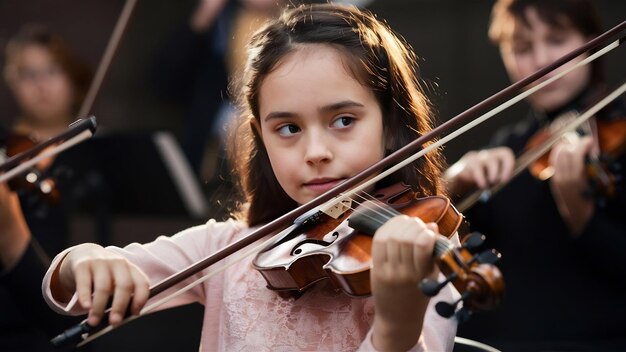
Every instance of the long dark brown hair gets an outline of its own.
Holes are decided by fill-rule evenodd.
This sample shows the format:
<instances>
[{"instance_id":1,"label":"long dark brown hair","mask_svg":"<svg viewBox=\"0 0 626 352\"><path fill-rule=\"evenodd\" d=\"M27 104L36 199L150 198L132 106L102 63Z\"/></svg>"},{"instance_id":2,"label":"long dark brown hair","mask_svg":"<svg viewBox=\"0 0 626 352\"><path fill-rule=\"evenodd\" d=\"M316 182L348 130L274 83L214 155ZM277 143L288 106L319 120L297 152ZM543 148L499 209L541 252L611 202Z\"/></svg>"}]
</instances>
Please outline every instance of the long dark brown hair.
<instances>
[{"instance_id":1,"label":"long dark brown hair","mask_svg":"<svg viewBox=\"0 0 626 352\"><path fill-rule=\"evenodd\" d=\"M525 26L530 26L527 16L527 10L531 8L535 9L540 19L545 23L554 28L571 28L590 38L598 36L603 31L599 15L592 2L588 0L498 0L494 5L491 16L491 22L489 30L489 38L493 43L498 44L504 40L509 40L510 27L515 20L520 20ZM591 63L591 84L600 84L605 82L604 66L600 58Z\"/></svg>"},{"instance_id":2,"label":"long dark brown hair","mask_svg":"<svg viewBox=\"0 0 626 352\"><path fill-rule=\"evenodd\" d=\"M430 104L417 80L415 55L407 43L386 25L369 12L352 7L328 4L300 5L286 11L277 19L269 23L253 35L248 50L248 58L240 84L239 95L243 121L234 134L232 146L232 160L247 206L245 214L247 222L251 226L267 222L296 207L296 203L283 190L276 179L262 140L253 126L253 121L259 122L259 88L263 80L278 64L283 57L303 44L328 44L340 50L347 59L350 72L355 79L373 91L382 111L387 155L432 129L433 121ZM445 194L441 178L443 163L440 151L435 151L387 178L381 186L402 181L412 186L423 195Z\"/></svg>"}]
</instances>

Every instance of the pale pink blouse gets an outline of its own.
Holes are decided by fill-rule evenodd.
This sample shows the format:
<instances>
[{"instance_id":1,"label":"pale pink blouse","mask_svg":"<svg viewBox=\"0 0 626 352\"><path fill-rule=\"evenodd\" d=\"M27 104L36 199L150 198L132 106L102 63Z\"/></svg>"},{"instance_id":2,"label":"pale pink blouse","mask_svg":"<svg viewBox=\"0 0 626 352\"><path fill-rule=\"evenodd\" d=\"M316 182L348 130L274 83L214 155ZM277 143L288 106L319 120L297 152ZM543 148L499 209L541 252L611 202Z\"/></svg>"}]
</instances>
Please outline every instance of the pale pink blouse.
<instances>
[{"instance_id":1,"label":"pale pink blouse","mask_svg":"<svg viewBox=\"0 0 626 352\"><path fill-rule=\"evenodd\" d=\"M331 289L312 289L297 299L284 299L266 287L266 281L251 265L251 258L246 258L242 263L235 264L158 309L195 302L199 302L205 305L200 351L252 351L256 352L273 351L375 351L371 341L371 331L374 315L372 298L353 298ZM154 284L200 260L251 231L243 223L231 220L222 223L212 220L205 224L187 229L171 237L162 236L147 245L134 243L123 248L107 247L124 256L143 270ZM418 343L411 351L452 351L457 320L441 318L434 310L434 305L441 300L452 301L459 297L458 292L448 284L429 304L422 333ZM86 314L77 303L76 294L67 305L53 300L50 289L50 279L52 273L70 248L55 257L43 281L42 288L45 299L56 312L68 314Z\"/></svg>"}]
</instances>

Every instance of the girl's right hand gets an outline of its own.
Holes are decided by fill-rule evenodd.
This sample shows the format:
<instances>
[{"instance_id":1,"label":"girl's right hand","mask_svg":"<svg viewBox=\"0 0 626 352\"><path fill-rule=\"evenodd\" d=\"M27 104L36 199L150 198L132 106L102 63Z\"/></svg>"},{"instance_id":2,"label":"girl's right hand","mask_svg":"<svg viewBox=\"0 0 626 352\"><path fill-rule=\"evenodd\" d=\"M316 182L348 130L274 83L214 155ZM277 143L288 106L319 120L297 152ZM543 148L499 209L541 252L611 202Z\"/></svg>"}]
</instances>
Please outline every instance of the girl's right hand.
<instances>
[{"instance_id":1,"label":"girl's right hand","mask_svg":"<svg viewBox=\"0 0 626 352\"><path fill-rule=\"evenodd\" d=\"M500 182L506 182L511 178L515 163L515 156L512 150L507 147L497 147L495 148L468 152L445 172L445 179L447 180L448 190L451 194L457 195L461 195L474 187L485 189Z\"/></svg>"},{"instance_id":2,"label":"girl's right hand","mask_svg":"<svg viewBox=\"0 0 626 352\"><path fill-rule=\"evenodd\" d=\"M137 316L149 297L149 281L143 271L123 257L95 244L83 244L73 249L63 260L59 269L58 281L61 287L57 288L55 298L66 301L76 292L79 304L84 308L89 310L88 319L88 325L95 326L100 323L111 296L112 302L109 318L109 323L114 326L122 322L130 303L130 312Z\"/></svg>"}]
</instances>

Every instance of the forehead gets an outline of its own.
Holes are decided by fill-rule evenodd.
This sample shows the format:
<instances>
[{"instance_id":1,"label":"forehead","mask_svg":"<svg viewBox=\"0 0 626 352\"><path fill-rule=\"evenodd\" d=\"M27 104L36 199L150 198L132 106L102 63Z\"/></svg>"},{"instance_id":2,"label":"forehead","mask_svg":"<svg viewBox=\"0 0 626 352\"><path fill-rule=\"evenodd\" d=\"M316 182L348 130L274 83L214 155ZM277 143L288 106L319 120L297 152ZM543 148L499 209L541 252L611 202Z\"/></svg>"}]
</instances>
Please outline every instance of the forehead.
<instances>
[{"instance_id":1,"label":"forehead","mask_svg":"<svg viewBox=\"0 0 626 352\"><path fill-rule=\"evenodd\" d=\"M513 40L533 34L543 34L553 32L578 32L572 25L568 17L563 14L552 14L549 18L544 16L535 8L531 6L526 8L521 14L509 14L510 20L503 25L502 38L505 40Z\"/></svg>"},{"instance_id":2,"label":"forehead","mask_svg":"<svg viewBox=\"0 0 626 352\"><path fill-rule=\"evenodd\" d=\"M354 73L355 69L353 64L354 58L338 47L327 44L308 43L306 44L298 44L294 45L294 49L277 62L272 71L267 75L265 79L271 75L275 77L279 77L287 75L294 72L299 67L305 65L307 66L314 65L321 70L331 70L335 73L345 76L349 76L353 79L357 79Z\"/></svg>"},{"instance_id":3,"label":"forehead","mask_svg":"<svg viewBox=\"0 0 626 352\"><path fill-rule=\"evenodd\" d=\"M372 98L374 92L355 78L354 70L349 57L345 52L330 45L320 44L306 44L297 46L295 50L291 52L281 59L270 73L265 76L261 83L259 93L261 116L266 105L271 104L273 109L277 104L281 108L297 109L304 101L309 102L326 103L333 99L346 99L363 100Z\"/></svg>"},{"instance_id":4,"label":"forehead","mask_svg":"<svg viewBox=\"0 0 626 352\"><path fill-rule=\"evenodd\" d=\"M16 62L20 64L28 64L45 63L50 61L54 61L54 57L48 48L38 44L27 44L17 48L8 55L7 60L8 61Z\"/></svg>"}]
</instances>

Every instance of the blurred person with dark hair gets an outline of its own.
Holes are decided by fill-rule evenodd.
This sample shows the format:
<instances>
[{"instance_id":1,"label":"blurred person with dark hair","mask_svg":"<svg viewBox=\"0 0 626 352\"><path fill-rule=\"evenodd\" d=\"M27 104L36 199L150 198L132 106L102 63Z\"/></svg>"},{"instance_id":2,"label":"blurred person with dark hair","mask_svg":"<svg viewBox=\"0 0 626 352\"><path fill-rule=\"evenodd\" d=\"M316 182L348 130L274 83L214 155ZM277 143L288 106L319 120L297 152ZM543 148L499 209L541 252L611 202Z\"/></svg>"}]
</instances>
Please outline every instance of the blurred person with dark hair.
<instances>
[{"instance_id":1,"label":"blurred person with dark hair","mask_svg":"<svg viewBox=\"0 0 626 352\"><path fill-rule=\"evenodd\" d=\"M38 351L53 350L48 339L77 320L57 316L46 306L41 295L40 284L49 262L49 256L55 254L68 245L68 206L63 202L52 199L37 187L29 188L15 183L10 190L7 184L0 184L0 351ZM4 78L19 108L19 112L11 129L2 133L0 145L10 156L21 152L66 130L69 124L77 118L76 114L90 82L90 71L71 51L59 36L38 25L26 25L9 41L5 49ZM55 176L54 186L61 187L72 182L71 175L61 176L71 168L65 163L54 159L45 161L37 166L41 179ZM25 176L16 176L13 181Z\"/></svg>"},{"instance_id":2,"label":"blurred person with dark hair","mask_svg":"<svg viewBox=\"0 0 626 352\"><path fill-rule=\"evenodd\" d=\"M78 118L77 114L88 88L91 77L90 70L70 49L60 36L39 25L24 25L20 30L8 43L5 50L4 78L18 106L19 111L5 142L6 152L10 156L60 133L67 129L69 124ZM19 189L20 202L28 225L47 253L54 254L64 248L68 230L66 204L44 193L37 187ZM41 171L40 179L52 179L54 187L60 189L71 184L72 167L66 163L51 159L44 162L37 167Z\"/></svg>"},{"instance_id":3,"label":"blurred person with dark hair","mask_svg":"<svg viewBox=\"0 0 626 352\"><path fill-rule=\"evenodd\" d=\"M597 60L590 64L580 67L528 97L531 110L527 117L497 132L489 146L483 150L468 152L446 172L449 192L459 198L473 188L486 189L501 182L509 183L486 202L477 204L465 213L473 229L488 234L488 242L503 253L501 268L507 283L507 294L501 307L495 311L474 317L471 323L460 327L459 335L481 340L507 351L622 351L626 345L626 308L623 291L618 280L626 275L626 265L621 259L621 253L626 246L626 193L621 186L613 197L590 196L590 179L586 171L586 160L597 148L591 135L562 138L550 150L549 162L554 174L544 181L534 177L526 170L512 179L516 158L539 130L562 123L569 112L581 113L609 91L606 86L602 63ZM600 21L592 2L584 0L498 0L493 8L489 37L499 48L506 69L512 81L519 81L584 44L601 33ZM616 100L594 116L599 124L626 118L626 109L622 100ZM583 54L545 76L544 80L583 60L590 54ZM611 165L625 164L626 160L622 152Z\"/></svg>"},{"instance_id":4,"label":"blurred person with dark hair","mask_svg":"<svg viewBox=\"0 0 626 352\"><path fill-rule=\"evenodd\" d=\"M62 131L74 120L86 93L91 80L90 70L69 48L61 37L38 25L26 25L10 40L5 49L5 59L4 76L7 84L11 90L20 109L19 115L14 126L14 132L26 135L39 140L48 138Z\"/></svg>"}]
</instances>

